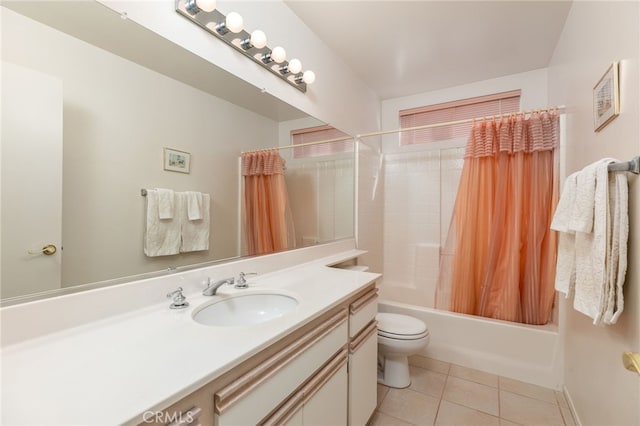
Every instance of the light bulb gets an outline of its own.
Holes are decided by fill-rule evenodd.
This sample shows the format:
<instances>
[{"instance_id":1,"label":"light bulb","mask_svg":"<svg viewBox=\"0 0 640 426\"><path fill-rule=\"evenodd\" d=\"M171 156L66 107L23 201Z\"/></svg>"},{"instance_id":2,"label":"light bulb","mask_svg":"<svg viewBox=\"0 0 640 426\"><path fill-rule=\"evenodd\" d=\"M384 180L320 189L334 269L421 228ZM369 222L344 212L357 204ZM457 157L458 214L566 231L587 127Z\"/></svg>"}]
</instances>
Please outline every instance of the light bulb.
<instances>
[{"instance_id":1,"label":"light bulb","mask_svg":"<svg viewBox=\"0 0 640 426\"><path fill-rule=\"evenodd\" d=\"M285 49L279 46L276 47L271 50L271 58L274 62L279 63L281 63L285 61L286 57L286 53Z\"/></svg>"},{"instance_id":2,"label":"light bulb","mask_svg":"<svg viewBox=\"0 0 640 426\"><path fill-rule=\"evenodd\" d=\"M260 30L256 30L251 33L250 41L252 45L256 48L260 49L266 46L267 42L266 34L262 31Z\"/></svg>"},{"instance_id":3,"label":"light bulb","mask_svg":"<svg viewBox=\"0 0 640 426\"><path fill-rule=\"evenodd\" d=\"M228 30L234 33L240 33L243 29L243 18L239 13L235 12L230 12L226 18L225 25Z\"/></svg>"},{"instance_id":4,"label":"light bulb","mask_svg":"<svg viewBox=\"0 0 640 426\"><path fill-rule=\"evenodd\" d=\"M216 6L216 0L196 0L196 4L198 8L199 9L206 12L211 12L215 10Z\"/></svg>"},{"instance_id":5,"label":"light bulb","mask_svg":"<svg viewBox=\"0 0 640 426\"><path fill-rule=\"evenodd\" d=\"M302 80L303 81L307 84L313 84L316 78L314 71L308 70L303 73Z\"/></svg>"},{"instance_id":6,"label":"light bulb","mask_svg":"<svg viewBox=\"0 0 640 426\"><path fill-rule=\"evenodd\" d=\"M289 61L288 68L289 72L295 74L299 73L302 69L302 65L300 60L296 59L292 59Z\"/></svg>"}]
</instances>

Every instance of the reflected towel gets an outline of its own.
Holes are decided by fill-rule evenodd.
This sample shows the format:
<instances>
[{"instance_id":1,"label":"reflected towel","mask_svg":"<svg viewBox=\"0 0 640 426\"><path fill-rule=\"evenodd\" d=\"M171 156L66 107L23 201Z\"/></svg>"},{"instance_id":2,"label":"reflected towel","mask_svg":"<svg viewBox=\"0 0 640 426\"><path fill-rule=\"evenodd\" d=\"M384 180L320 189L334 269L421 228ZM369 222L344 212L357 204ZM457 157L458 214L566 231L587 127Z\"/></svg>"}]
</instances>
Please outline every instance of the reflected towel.
<instances>
[{"instance_id":1,"label":"reflected towel","mask_svg":"<svg viewBox=\"0 0 640 426\"><path fill-rule=\"evenodd\" d=\"M186 191L187 216L190 221L202 219L202 193L198 192L190 191Z\"/></svg>"},{"instance_id":2,"label":"reflected towel","mask_svg":"<svg viewBox=\"0 0 640 426\"><path fill-rule=\"evenodd\" d=\"M175 217L171 219L161 219L159 215L159 191L151 189L147 191L146 221L146 225L144 237L144 254L150 257L179 254L181 238L181 221L179 217ZM175 209L176 213L181 210Z\"/></svg>"},{"instance_id":3,"label":"reflected towel","mask_svg":"<svg viewBox=\"0 0 640 426\"><path fill-rule=\"evenodd\" d=\"M169 189L157 188L158 198L158 213L160 219L172 219L174 215L174 200L175 198L174 191Z\"/></svg>"},{"instance_id":4,"label":"reflected towel","mask_svg":"<svg viewBox=\"0 0 640 426\"><path fill-rule=\"evenodd\" d=\"M180 252L185 252L209 250L210 222L210 198L209 194L202 193L201 212L202 218L198 220L187 220L187 212L183 215L184 219L181 226L182 236L182 241L180 247ZM178 194L179 198L185 200L186 194Z\"/></svg>"}]
</instances>

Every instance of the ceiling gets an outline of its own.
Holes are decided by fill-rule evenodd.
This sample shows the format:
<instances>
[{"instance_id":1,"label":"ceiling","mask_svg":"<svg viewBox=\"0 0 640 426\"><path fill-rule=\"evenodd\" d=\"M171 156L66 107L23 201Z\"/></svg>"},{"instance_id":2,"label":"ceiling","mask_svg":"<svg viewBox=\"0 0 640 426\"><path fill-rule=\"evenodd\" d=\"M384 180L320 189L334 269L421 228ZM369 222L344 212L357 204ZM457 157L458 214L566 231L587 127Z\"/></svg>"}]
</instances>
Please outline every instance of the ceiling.
<instances>
[{"instance_id":1,"label":"ceiling","mask_svg":"<svg viewBox=\"0 0 640 426\"><path fill-rule=\"evenodd\" d=\"M546 67L549 63L571 5L570 0L542 1L430 1L360 1L287 0L286 4L316 34L382 99L395 98Z\"/></svg>"}]
</instances>

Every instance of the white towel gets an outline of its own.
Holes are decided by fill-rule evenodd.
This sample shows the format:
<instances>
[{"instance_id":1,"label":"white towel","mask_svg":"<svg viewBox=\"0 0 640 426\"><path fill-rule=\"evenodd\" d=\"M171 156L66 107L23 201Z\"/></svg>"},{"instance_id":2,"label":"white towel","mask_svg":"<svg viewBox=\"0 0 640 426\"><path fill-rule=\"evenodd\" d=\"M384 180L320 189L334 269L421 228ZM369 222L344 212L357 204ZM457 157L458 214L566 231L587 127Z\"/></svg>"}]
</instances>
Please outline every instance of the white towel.
<instances>
[{"instance_id":1,"label":"white towel","mask_svg":"<svg viewBox=\"0 0 640 426\"><path fill-rule=\"evenodd\" d=\"M158 198L158 213L160 219L172 219L174 215L174 200L175 198L174 191L169 189L157 188Z\"/></svg>"},{"instance_id":2,"label":"white towel","mask_svg":"<svg viewBox=\"0 0 640 426\"><path fill-rule=\"evenodd\" d=\"M179 254L181 238L181 221L179 217L175 217L171 219L160 219L159 212L159 190L149 189L147 193L146 225L144 239L144 254L150 257ZM180 212L176 208L175 212Z\"/></svg>"},{"instance_id":3,"label":"white towel","mask_svg":"<svg viewBox=\"0 0 640 426\"><path fill-rule=\"evenodd\" d=\"M611 245L609 249L607 258L608 262L607 267L609 285L607 287L608 292L606 302L605 311L602 320L603 324L615 324L624 308L623 285L625 280L627 265L627 248L629 224L628 213L628 182L626 174L622 173L614 173L609 178L610 204L612 215L612 222Z\"/></svg>"},{"instance_id":4,"label":"white towel","mask_svg":"<svg viewBox=\"0 0 640 426\"><path fill-rule=\"evenodd\" d=\"M575 213L574 212L576 197L578 176L581 172L575 172L566 179L563 186L563 190L551 223L551 229L563 232L569 232L570 228L570 224Z\"/></svg>"},{"instance_id":5,"label":"white towel","mask_svg":"<svg viewBox=\"0 0 640 426\"><path fill-rule=\"evenodd\" d=\"M195 220L202 220L202 193L198 192L191 191L187 191L186 194L187 212L188 220L192 221Z\"/></svg>"},{"instance_id":6,"label":"white towel","mask_svg":"<svg viewBox=\"0 0 640 426\"><path fill-rule=\"evenodd\" d=\"M182 241L180 247L180 252L200 251L209 249L210 221L210 195L203 192L201 208L202 219L196 220L188 220L186 210L184 216L181 227L182 233ZM180 199L185 199L187 194L179 193L178 195Z\"/></svg>"},{"instance_id":7,"label":"white towel","mask_svg":"<svg viewBox=\"0 0 640 426\"><path fill-rule=\"evenodd\" d=\"M625 174L620 173L612 174L608 173L607 166L613 159L600 160L597 167L594 200L594 214L593 233L576 233L576 286L574 308L592 318L594 324L612 324L616 322L624 306L622 288L626 274L627 260L628 218L628 189Z\"/></svg>"},{"instance_id":8,"label":"white towel","mask_svg":"<svg viewBox=\"0 0 640 426\"><path fill-rule=\"evenodd\" d=\"M564 294L567 299L575 286L575 232L569 229L570 223L574 213L575 202L577 187L577 178L580 171L570 175L566 180L564 184L562 194L558 203L550 228L559 231L558 242L558 251L556 267L555 289Z\"/></svg>"},{"instance_id":9,"label":"white towel","mask_svg":"<svg viewBox=\"0 0 640 426\"><path fill-rule=\"evenodd\" d=\"M576 232L576 280L574 302L574 309L592 318L595 324L600 323L606 280L605 267L607 251L607 230L609 222L608 213L608 175L607 164L610 162L601 160L583 169L590 176L594 176L596 182L592 183L578 177L578 185L582 182L589 188L593 188L591 195L583 191L585 197L593 197L593 217L592 232ZM595 166L595 174L590 173Z\"/></svg>"},{"instance_id":10,"label":"white towel","mask_svg":"<svg viewBox=\"0 0 640 426\"><path fill-rule=\"evenodd\" d=\"M596 170L603 160L601 160L587 166L580 171L577 176L577 185L575 203L571 220L569 224L569 229L579 232L591 232L594 222L594 206L595 198L594 198L596 182Z\"/></svg>"}]
</instances>

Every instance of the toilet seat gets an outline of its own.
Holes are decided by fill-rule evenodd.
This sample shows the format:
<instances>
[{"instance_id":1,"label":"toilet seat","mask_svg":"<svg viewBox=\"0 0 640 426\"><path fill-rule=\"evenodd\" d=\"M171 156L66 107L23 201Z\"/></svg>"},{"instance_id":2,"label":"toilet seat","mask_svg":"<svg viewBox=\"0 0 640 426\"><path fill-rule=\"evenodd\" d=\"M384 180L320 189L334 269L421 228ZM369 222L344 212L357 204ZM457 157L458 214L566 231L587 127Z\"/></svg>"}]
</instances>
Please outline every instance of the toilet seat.
<instances>
[{"instance_id":1,"label":"toilet seat","mask_svg":"<svg viewBox=\"0 0 640 426\"><path fill-rule=\"evenodd\" d=\"M412 317L404 315L387 313L378 313L376 316L377 321L378 335L387 338L401 340L416 340L429 336L429 332L426 326L422 321Z\"/></svg>"}]
</instances>

